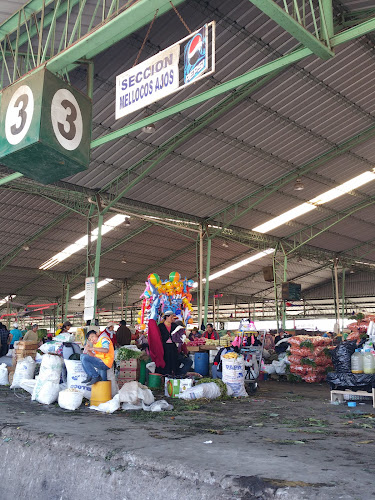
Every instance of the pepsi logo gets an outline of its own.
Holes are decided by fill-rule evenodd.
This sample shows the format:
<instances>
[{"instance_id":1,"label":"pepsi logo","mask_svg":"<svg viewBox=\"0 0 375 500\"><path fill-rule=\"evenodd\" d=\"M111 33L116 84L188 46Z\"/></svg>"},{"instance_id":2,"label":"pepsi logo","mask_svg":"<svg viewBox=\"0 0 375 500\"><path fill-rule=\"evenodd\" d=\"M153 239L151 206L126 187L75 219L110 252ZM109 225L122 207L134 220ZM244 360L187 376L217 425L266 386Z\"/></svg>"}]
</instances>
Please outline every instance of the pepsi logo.
<instances>
[{"instance_id":1,"label":"pepsi logo","mask_svg":"<svg viewBox=\"0 0 375 500\"><path fill-rule=\"evenodd\" d=\"M190 65L194 65L198 60L201 54L203 44L203 40L201 34L197 33L190 42L190 44L188 52L188 57L189 63Z\"/></svg>"}]
</instances>

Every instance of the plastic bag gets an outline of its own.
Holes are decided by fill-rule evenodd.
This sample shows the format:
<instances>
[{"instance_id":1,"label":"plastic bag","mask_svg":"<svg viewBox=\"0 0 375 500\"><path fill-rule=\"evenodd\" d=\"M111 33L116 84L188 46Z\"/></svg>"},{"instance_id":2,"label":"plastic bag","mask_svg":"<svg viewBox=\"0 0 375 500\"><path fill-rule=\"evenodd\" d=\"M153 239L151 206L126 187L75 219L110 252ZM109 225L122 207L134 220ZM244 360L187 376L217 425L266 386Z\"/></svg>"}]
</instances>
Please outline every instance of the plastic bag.
<instances>
[{"instance_id":1,"label":"plastic bag","mask_svg":"<svg viewBox=\"0 0 375 500\"><path fill-rule=\"evenodd\" d=\"M350 388L348 389L356 388L370 387L375 386L375 375L367 374L339 373L341 372L329 372L326 377L326 381L332 385L341 389Z\"/></svg>"},{"instance_id":2,"label":"plastic bag","mask_svg":"<svg viewBox=\"0 0 375 500\"><path fill-rule=\"evenodd\" d=\"M263 368L264 373L266 373L270 375L273 374L277 373L276 372L275 366L272 364L265 364Z\"/></svg>"},{"instance_id":3,"label":"plastic bag","mask_svg":"<svg viewBox=\"0 0 375 500\"><path fill-rule=\"evenodd\" d=\"M74 410L78 409L81 404L82 404L83 394L75 389L65 389L67 390L60 391L58 397L58 403L61 408L74 411Z\"/></svg>"},{"instance_id":4,"label":"plastic bag","mask_svg":"<svg viewBox=\"0 0 375 500\"><path fill-rule=\"evenodd\" d=\"M39 373L39 379L42 380L58 383L60 382L61 374L62 370L63 362L62 358L53 354L44 354L42 360Z\"/></svg>"},{"instance_id":5,"label":"plastic bag","mask_svg":"<svg viewBox=\"0 0 375 500\"><path fill-rule=\"evenodd\" d=\"M59 393L60 389L59 387L59 383L53 382L48 380L44 380L37 377L35 386L33 392L32 396L32 400L36 400L40 403L48 405L54 403L58 398Z\"/></svg>"},{"instance_id":6,"label":"plastic bag","mask_svg":"<svg viewBox=\"0 0 375 500\"><path fill-rule=\"evenodd\" d=\"M130 403L134 405L138 405L142 400L147 405L152 404L155 400L154 396L150 389L136 381L125 383L119 391L119 399L121 403Z\"/></svg>"},{"instance_id":7,"label":"plastic bag","mask_svg":"<svg viewBox=\"0 0 375 500\"><path fill-rule=\"evenodd\" d=\"M88 386L81 381L87 379L87 375L83 368L81 361L75 360L64 360L65 365L67 369L67 384L68 388L73 388L77 390L82 393L83 397L90 399L91 395L91 386Z\"/></svg>"},{"instance_id":8,"label":"plastic bag","mask_svg":"<svg viewBox=\"0 0 375 500\"><path fill-rule=\"evenodd\" d=\"M220 397L221 393L220 389L215 382L211 382L207 383L203 383L188 389L180 394L178 398L186 400L206 398L209 399L215 399Z\"/></svg>"},{"instance_id":9,"label":"plastic bag","mask_svg":"<svg viewBox=\"0 0 375 500\"><path fill-rule=\"evenodd\" d=\"M60 342L50 341L52 342L47 342L41 345L38 349L39 350L45 354L48 353L55 353L57 349L61 346L61 342Z\"/></svg>"},{"instance_id":10,"label":"plastic bag","mask_svg":"<svg viewBox=\"0 0 375 500\"><path fill-rule=\"evenodd\" d=\"M122 407L120 407L124 410L141 410L143 409L142 404L135 405L130 403L123 403Z\"/></svg>"},{"instance_id":11,"label":"plastic bag","mask_svg":"<svg viewBox=\"0 0 375 500\"><path fill-rule=\"evenodd\" d=\"M334 366L337 373L351 373L351 357L357 347L357 343L355 339L351 341L346 341L342 342L333 350L331 355Z\"/></svg>"},{"instance_id":12,"label":"plastic bag","mask_svg":"<svg viewBox=\"0 0 375 500\"><path fill-rule=\"evenodd\" d=\"M8 375L7 365L5 363L1 363L3 364L0 364L0 385L7 385L9 384Z\"/></svg>"},{"instance_id":13,"label":"plastic bag","mask_svg":"<svg viewBox=\"0 0 375 500\"><path fill-rule=\"evenodd\" d=\"M30 355L27 357L18 361L16 367L14 375L12 384L10 388L21 388L20 382L25 379L31 379L34 377L35 369L35 362Z\"/></svg>"},{"instance_id":14,"label":"plastic bag","mask_svg":"<svg viewBox=\"0 0 375 500\"><path fill-rule=\"evenodd\" d=\"M20 384L21 388L26 391L30 393L32 396L36 383L36 379L25 379L20 382Z\"/></svg>"},{"instance_id":15,"label":"plastic bag","mask_svg":"<svg viewBox=\"0 0 375 500\"><path fill-rule=\"evenodd\" d=\"M151 372L149 373L155 373L156 367L156 366L155 362L151 362L146 364L146 368Z\"/></svg>"},{"instance_id":16,"label":"plastic bag","mask_svg":"<svg viewBox=\"0 0 375 500\"><path fill-rule=\"evenodd\" d=\"M90 406L89 408L100 412L107 413L112 413L119 409L120 407L120 397L118 393L114 398L109 401L102 403L97 406Z\"/></svg>"},{"instance_id":17,"label":"plastic bag","mask_svg":"<svg viewBox=\"0 0 375 500\"><path fill-rule=\"evenodd\" d=\"M232 388L234 397L247 397L248 395L245 389L244 383L245 377L245 371L244 360L242 356L240 356L236 359L230 359L222 358L222 381Z\"/></svg>"},{"instance_id":18,"label":"plastic bag","mask_svg":"<svg viewBox=\"0 0 375 500\"><path fill-rule=\"evenodd\" d=\"M168 411L173 410L173 405L169 404L168 402L164 400L159 400L161 401L156 401L150 405L149 406L145 405L143 401L142 402L142 407L144 411L159 412L164 410Z\"/></svg>"}]
</instances>

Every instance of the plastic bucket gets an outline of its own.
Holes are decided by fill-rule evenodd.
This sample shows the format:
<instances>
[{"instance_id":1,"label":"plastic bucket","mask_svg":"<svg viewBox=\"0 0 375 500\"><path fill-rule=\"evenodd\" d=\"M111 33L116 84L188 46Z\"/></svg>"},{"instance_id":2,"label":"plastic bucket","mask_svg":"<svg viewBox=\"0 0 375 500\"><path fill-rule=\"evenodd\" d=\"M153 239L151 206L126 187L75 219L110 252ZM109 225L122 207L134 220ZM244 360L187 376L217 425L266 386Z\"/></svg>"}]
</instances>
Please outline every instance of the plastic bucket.
<instances>
[{"instance_id":1,"label":"plastic bucket","mask_svg":"<svg viewBox=\"0 0 375 500\"><path fill-rule=\"evenodd\" d=\"M111 390L111 381L101 381L91 386L91 395L90 404L93 406L97 406L102 403L106 402L112 399Z\"/></svg>"},{"instance_id":2,"label":"plastic bucket","mask_svg":"<svg viewBox=\"0 0 375 500\"><path fill-rule=\"evenodd\" d=\"M195 371L203 376L207 376L209 372L209 354L206 352L199 352L195 353L194 365L194 369Z\"/></svg>"},{"instance_id":3,"label":"plastic bucket","mask_svg":"<svg viewBox=\"0 0 375 500\"><path fill-rule=\"evenodd\" d=\"M140 363L140 372L139 381L141 384L145 384L146 380L146 366L147 362L143 360L141 360Z\"/></svg>"},{"instance_id":4,"label":"plastic bucket","mask_svg":"<svg viewBox=\"0 0 375 500\"><path fill-rule=\"evenodd\" d=\"M149 375L148 382L148 387L150 388L154 388L156 389L161 387L162 385L162 375L158 374L155 373L155 374L150 373Z\"/></svg>"}]
</instances>

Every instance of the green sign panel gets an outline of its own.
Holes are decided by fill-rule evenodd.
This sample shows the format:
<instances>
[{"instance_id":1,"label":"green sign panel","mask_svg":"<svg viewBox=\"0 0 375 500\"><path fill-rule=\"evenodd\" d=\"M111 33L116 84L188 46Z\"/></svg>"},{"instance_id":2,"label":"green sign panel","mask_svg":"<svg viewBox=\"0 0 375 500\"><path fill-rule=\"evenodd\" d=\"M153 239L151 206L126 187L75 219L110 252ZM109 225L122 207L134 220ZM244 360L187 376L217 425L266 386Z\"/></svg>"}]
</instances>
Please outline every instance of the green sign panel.
<instances>
[{"instance_id":1,"label":"green sign panel","mask_svg":"<svg viewBox=\"0 0 375 500\"><path fill-rule=\"evenodd\" d=\"M91 137L91 122L92 104L89 98L44 68L3 90L0 109L0 161L5 165L41 183L51 183L84 170L88 167Z\"/></svg>"},{"instance_id":2,"label":"green sign panel","mask_svg":"<svg viewBox=\"0 0 375 500\"><path fill-rule=\"evenodd\" d=\"M302 285L291 282L283 282L282 285L282 299L285 300L294 300L298 301L301 300L301 286Z\"/></svg>"}]
</instances>

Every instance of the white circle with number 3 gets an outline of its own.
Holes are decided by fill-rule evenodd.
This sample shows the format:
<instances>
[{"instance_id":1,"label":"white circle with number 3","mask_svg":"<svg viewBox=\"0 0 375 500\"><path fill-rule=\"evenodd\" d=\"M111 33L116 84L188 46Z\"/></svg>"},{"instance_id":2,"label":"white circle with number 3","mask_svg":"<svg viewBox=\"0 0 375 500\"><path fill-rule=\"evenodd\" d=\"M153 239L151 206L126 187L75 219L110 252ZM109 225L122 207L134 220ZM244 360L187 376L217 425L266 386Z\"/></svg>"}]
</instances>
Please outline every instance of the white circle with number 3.
<instances>
[{"instance_id":1,"label":"white circle with number 3","mask_svg":"<svg viewBox=\"0 0 375 500\"><path fill-rule=\"evenodd\" d=\"M79 145L82 139L83 131L83 123L81 111L77 101L72 93L66 89L60 89L54 94L51 105L51 119L54 132L58 141L64 149L71 151L76 149Z\"/></svg>"},{"instance_id":2,"label":"white circle with number 3","mask_svg":"<svg viewBox=\"0 0 375 500\"><path fill-rule=\"evenodd\" d=\"M15 92L11 98L7 109L5 121L5 133L7 141L13 145L19 144L26 135L29 129L32 120L34 109L34 98L30 87L26 85L21 85Z\"/></svg>"}]
</instances>

